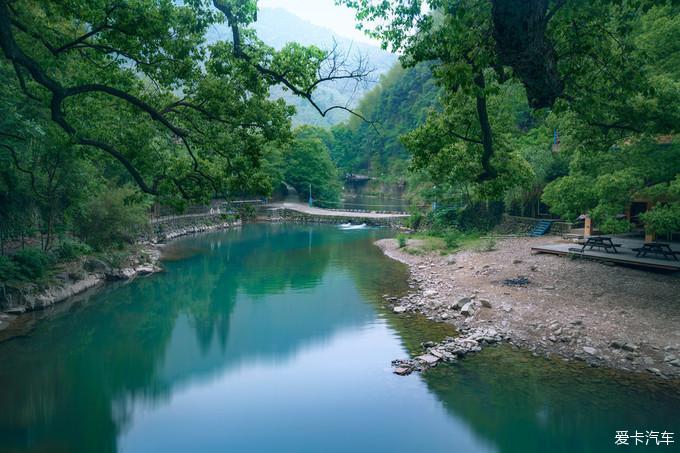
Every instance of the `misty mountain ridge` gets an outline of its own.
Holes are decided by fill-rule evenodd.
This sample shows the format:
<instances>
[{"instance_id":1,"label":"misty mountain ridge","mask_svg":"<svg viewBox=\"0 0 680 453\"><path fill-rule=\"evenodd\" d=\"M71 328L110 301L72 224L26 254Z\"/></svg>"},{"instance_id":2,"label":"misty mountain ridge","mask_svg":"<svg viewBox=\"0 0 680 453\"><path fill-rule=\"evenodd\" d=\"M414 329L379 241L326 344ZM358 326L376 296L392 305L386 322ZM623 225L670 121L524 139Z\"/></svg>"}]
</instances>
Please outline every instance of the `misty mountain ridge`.
<instances>
[{"instance_id":1,"label":"misty mountain ridge","mask_svg":"<svg viewBox=\"0 0 680 453\"><path fill-rule=\"evenodd\" d=\"M374 69L368 80L360 83L350 80L345 80L323 83L315 90L313 98L320 108L325 109L334 105L346 106L353 108L357 106L363 95L379 84L380 76L386 73L397 61L397 56L368 43L360 42L338 35L330 29L310 23L281 8L265 8L258 11L258 19L254 26L258 36L267 45L280 49L291 41L307 46L313 45L325 50L331 49L336 44L341 53L347 54L349 67L361 57L366 59L370 68ZM351 114L341 110L333 111L323 118L308 101L294 95L279 85L271 89L273 99L284 98L287 103L296 107L297 112L293 119L294 126L306 124L328 127L346 121ZM231 33L226 23L212 26L206 36L208 42L231 39Z\"/></svg>"}]
</instances>

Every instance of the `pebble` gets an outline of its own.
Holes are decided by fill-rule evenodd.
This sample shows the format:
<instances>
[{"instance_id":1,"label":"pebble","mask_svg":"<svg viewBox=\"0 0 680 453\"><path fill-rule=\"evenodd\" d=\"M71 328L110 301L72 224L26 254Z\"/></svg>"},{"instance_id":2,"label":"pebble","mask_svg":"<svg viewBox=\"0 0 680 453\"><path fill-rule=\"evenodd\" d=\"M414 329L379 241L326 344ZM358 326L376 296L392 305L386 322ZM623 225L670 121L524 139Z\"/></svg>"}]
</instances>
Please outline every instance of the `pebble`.
<instances>
[{"instance_id":1,"label":"pebble","mask_svg":"<svg viewBox=\"0 0 680 453\"><path fill-rule=\"evenodd\" d=\"M437 296L438 295L438 291L431 289L423 291L423 295L426 297L433 298Z\"/></svg>"}]
</instances>

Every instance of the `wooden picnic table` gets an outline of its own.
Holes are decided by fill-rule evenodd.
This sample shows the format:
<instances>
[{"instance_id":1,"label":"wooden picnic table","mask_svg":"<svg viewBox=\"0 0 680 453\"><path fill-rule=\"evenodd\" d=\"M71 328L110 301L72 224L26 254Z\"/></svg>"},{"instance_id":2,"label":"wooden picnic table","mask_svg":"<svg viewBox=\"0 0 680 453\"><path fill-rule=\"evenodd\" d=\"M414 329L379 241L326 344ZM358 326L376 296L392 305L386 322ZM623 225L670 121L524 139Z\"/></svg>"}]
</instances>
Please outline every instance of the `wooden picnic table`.
<instances>
[{"instance_id":1,"label":"wooden picnic table","mask_svg":"<svg viewBox=\"0 0 680 453\"><path fill-rule=\"evenodd\" d=\"M603 236L589 236L583 244L580 250L581 254L585 251L587 246L591 250L594 248L604 248L607 254L612 249L614 253L618 253L617 248L621 246L621 244L614 244L611 237Z\"/></svg>"},{"instance_id":2,"label":"wooden picnic table","mask_svg":"<svg viewBox=\"0 0 680 453\"><path fill-rule=\"evenodd\" d=\"M666 258L671 258L677 261L678 260L677 256L680 252L675 252L671 249L669 244L657 242L647 242L649 243L644 243L642 247L634 249L632 250L637 252L637 257L645 257L649 253L653 254L662 255Z\"/></svg>"}]
</instances>

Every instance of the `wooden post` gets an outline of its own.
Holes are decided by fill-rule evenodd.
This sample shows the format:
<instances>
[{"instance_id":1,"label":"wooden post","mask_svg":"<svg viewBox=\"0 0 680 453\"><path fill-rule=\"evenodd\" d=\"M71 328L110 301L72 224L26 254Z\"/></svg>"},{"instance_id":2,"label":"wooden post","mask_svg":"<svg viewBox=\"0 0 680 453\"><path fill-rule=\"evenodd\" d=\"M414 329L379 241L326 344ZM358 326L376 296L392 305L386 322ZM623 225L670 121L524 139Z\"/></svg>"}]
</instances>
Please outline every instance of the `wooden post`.
<instances>
[{"instance_id":1,"label":"wooden post","mask_svg":"<svg viewBox=\"0 0 680 453\"><path fill-rule=\"evenodd\" d=\"M656 239L656 234L652 232L645 228L645 242L654 242ZM647 201L646 203L646 207L645 211L648 212L653 207L651 202Z\"/></svg>"},{"instance_id":2,"label":"wooden post","mask_svg":"<svg viewBox=\"0 0 680 453\"><path fill-rule=\"evenodd\" d=\"M593 229L592 220L589 215L586 215L584 225L584 236L591 236L593 232Z\"/></svg>"}]
</instances>

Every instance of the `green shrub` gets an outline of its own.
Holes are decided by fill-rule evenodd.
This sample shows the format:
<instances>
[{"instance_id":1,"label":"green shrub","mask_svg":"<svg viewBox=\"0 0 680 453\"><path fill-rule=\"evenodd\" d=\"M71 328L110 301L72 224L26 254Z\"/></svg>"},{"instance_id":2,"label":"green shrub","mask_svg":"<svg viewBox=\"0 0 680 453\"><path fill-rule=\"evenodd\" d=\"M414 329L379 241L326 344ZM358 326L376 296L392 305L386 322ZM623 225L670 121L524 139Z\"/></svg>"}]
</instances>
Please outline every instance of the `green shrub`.
<instances>
[{"instance_id":1,"label":"green shrub","mask_svg":"<svg viewBox=\"0 0 680 453\"><path fill-rule=\"evenodd\" d=\"M36 248L26 248L13 255L12 259L17 265L18 276L20 280L35 280L44 277L52 266L53 262L49 255L41 250Z\"/></svg>"},{"instance_id":2,"label":"green shrub","mask_svg":"<svg viewBox=\"0 0 680 453\"><path fill-rule=\"evenodd\" d=\"M121 247L125 244L134 242L148 224L147 206L138 199L139 195L137 191L131 187L109 188L87 203L76 220L79 236L95 249L101 250L110 247Z\"/></svg>"},{"instance_id":3,"label":"green shrub","mask_svg":"<svg viewBox=\"0 0 680 453\"><path fill-rule=\"evenodd\" d=\"M20 271L19 267L16 262L9 257L8 256L0 255L0 281L4 282L11 281L22 280Z\"/></svg>"},{"instance_id":4,"label":"green shrub","mask_svg":"<svg viewBox=\"0 0 680 453\"><path fill-rule=\"evenodd\" d=\"M428 223L431 231L435 233L441 232L446 235L446 231L457 226L458 208L454 207L444 207L431 211L428 215Z\"/></svg>"},{"instance_id":5,"label":"green shrub","mask_svg":"<svg viewBox=\"0 0 680 453\"><path fill-rule=\"evenodd\" d=\"M256 214L255 208L251 205L245 204L241 204L236 207L236 219L247 220L255 218Z\"/></svg>"},{"instance_id":6,"label":"green shrub","mask_svg":"<svg viewBox=\"0 0 680 453\"><path fill-rule=\"evenodd\" d=\"M399 248L404 248L407 244L407 239L405 235L401 234L397 236L398 244Z\"/></svg>"},{"instance_id":7,"label":"green shrub","mask_svg":"<svg viewBox=\"0 0 680 453\"><path fill-rule=\"evenodd\" d=\"M442 233L442 237L444 241L447 248L452 249L459 248L462 242L463 238L463 234L458 230L454 228L450 228Z\"/></svg>"},{"instance_id":8,"label":"green shrub","mask_svg":"<svg viewBox=\"0 0 680 453\"><path fill-rule=\"evenodd\" d=\"M418 230L421 226L424 218L423 214L422 214L418 212L412 212L409 217L407 221L407 225L410 229L414 230Z\"/></svg>"},{"instance_id":9,"label":"green shrub","mask_svg":"<svg viewBox=\"0 0 680 453\"><path fill-rule=\"evenodd\" d=\"M118 268L122 267L130 255L128 251L124 250L114 251L115 250L110 250L105 253L101 255L101 259L107 263L114 268Z\"/></svg>"},{"instance_id":10,"label":"green shrub","mask_svg":"<svg viewBox=\"0 0 680 453\"><path fill-rule=\"evenodd\" d=\"M82 242L71 239L65 239L60 242L58 247L54 249L53 253L56 259L60 261L72 261L83 255L87 255L93 251L90 246Z\"/></svg>"}]
</instances>

